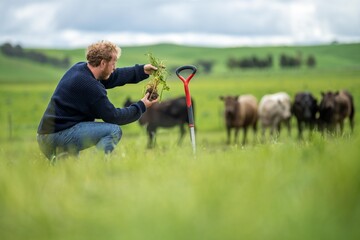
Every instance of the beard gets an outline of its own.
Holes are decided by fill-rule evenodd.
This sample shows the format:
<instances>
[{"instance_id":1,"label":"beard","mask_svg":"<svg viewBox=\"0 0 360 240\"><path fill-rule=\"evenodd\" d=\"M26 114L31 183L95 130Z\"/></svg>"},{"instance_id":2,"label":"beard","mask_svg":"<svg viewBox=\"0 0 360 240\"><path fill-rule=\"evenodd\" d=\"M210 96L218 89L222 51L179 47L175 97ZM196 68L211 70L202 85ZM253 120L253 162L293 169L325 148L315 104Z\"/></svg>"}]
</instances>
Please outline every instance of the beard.
<instances>
[{"instance_id":1,"label":"beard","mask_svg":"<svg viewBox=\"0 0 360 240\"><path fill-rule=\"evenodd\" d=\"M108 71L103 71L99 77L99 80L105 80L109 79L109 78L111 74L112 73L106 72Z\"/></svg>"},{"instance_id":2,"label":"beard","mask_svg":"<svg viewBox=\"0 0 360 240\"><path fill-rule=\"evenodd\" d=\"M107 80L108 79L110 75L108 75L102 74L99 78L99 80Z\"/></svg>"}]
</instances>

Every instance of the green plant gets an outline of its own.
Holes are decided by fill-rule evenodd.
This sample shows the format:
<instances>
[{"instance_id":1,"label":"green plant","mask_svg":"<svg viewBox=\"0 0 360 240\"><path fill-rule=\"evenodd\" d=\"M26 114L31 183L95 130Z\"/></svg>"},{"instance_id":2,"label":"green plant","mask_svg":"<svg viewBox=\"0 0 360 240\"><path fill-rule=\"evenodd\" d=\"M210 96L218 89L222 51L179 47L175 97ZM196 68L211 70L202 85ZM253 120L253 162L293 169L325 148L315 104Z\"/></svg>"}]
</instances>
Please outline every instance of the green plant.
<instances>
[{"instance_id":1,"label":"green plant","mask_svg":"<svg viewBox=\"0 0 360 240\"><path fill-rule=\"evenodd\" d=\"M146 86L146 93L149 92L150 94L148 98L150 100L154 100L158 98L159 96L159 89L158 89L161 85L160 96L160 101L162 96L162 92L165 90L170 90L169 86L167 85L166 80L168 73L166 69L166 67L163 61L159 59L154 57L151 53L146 54L149 58L150 63L158 69L152 73L152 76L150 80Z\"/></svg>"}]
</instances>

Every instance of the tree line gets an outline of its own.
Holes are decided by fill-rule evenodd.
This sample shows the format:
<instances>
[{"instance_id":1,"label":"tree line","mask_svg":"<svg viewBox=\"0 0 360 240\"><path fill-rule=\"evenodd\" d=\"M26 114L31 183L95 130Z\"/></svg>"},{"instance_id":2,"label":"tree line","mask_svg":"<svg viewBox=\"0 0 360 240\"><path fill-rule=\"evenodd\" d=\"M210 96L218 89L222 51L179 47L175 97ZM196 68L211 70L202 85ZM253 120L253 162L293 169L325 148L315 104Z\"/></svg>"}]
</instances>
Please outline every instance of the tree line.
<instances>
[{"instance_id":1,"label":"tree line","mask_svg":"<svg viewBox=\"0 0 360 240\"><path fill-rule=\"evenodd\" d=\"M227 66L229 69L240 68L269 68L273 66L273 56L269 54L268 56L262 59L256 56L245 57L241 58L236 58L230 57L227 61ZM316 63L315 57L311 54L306 58L304 60L301 53L296 54L295 56L289 55L282 53L279 58L279 66L282 68L295 68L305 64L307 67L311 68L315 67Z\"/></svg>"},{"instance_id":2,"label":"tree line","mask_svg":"<svg viewBox=\"0 0 360 240\"><path fill-rule=\"evenodd\" d=\"M14 46L9 43L4 43L4 44L0 46L0 49L3 54L7 56L12 57L28 59L32 61L44 64L49 64L53 66L62 68L66 68L70 66L70 59L69 57L65 57L62 59L52 57L38 51L32 50L25 50L19 45L14 45Z\"/></svg>"},{"instance_id":3,"label":"tree line","mask_svg":"<svg viewBox=\"0 0 360 240\"><path fill-rule=\"evenodd\" d=\"M269 54L266 57L262 58L254 55L246 57L237 58L233 57L229 57L226 62L227 68L231 70L236 69L265 69L272 68L274 64L274 59L273 55ZM292 55L281 53L278 59L279 66L284 69L289 68L297 68L303 65L307 66L309 68L314 68L316 65L316 60L315 56L311 54L304 58L300 52L298 54ZM193 64L198 67L201 71L206 74L210 74L215 64L215 60L200 59Z\"/></svg>"},{"instance_id":4,"label":"tree line","mask_svg":"<svg viewBox=\"0 0 360 240\"><path fill-rule=\"evenodd\" d=\"M229 69L240 68L267 68L272 67L273 63L273 56L269 54L268 56L264 58L260 58L256 56L246 57L240 58L236 58L232 57L228 58L227 62L227 66Z\"/></svg>"}]
</instances>

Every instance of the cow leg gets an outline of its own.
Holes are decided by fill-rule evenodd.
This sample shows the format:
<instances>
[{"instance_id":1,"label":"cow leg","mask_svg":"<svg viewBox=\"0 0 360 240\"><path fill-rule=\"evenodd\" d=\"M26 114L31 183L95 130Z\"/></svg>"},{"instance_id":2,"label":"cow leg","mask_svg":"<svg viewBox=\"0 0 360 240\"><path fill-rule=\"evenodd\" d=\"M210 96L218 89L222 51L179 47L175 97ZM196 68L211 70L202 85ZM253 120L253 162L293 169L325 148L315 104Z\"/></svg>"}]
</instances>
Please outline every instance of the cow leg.
<instances>
[{"instance_id":1,"label":"cow leg","mask_svg":"<svg viewBox=\"0 0 360 240\"><path fill-rule=\"evenodd\" d=\"M343 132L344 126L344 122L342 119L339 123L340 131L340 136Z\"/></svg>"},{"instance_id":2,"label":"cow leg","mask_svg":"<svg viewBox=\"0 0 360 240\"><path fill-rule=\"evenodd\" d=\"M180 136L178 141L178 145L181 145L183 138L185 134L185 129L183 124L182 124L178 127L180 127Z\"/></svg>"},{"instance_id":3,"label":"cow leg","mask_svg":"<svg viewBox=\"0 0 360 240\"><path fill-rule=\"evenodd\" d=\"M227 144L230 144L231 132L231 128L229 127L227 127Z\"/></svg>"},{"instance_id":4,"label":"cow leg","mask_svg":"<svg viewBox=\"0 0 360 240\"><path fill-rule=\"evenodd\" d=\"M270 130L270 136L273 137L276 131L276 130L278 127L277 123L273 123Z\"/></svg>"},{"instance_id":5,"label":"cow leg","mask_svg":"<svg viewBox=\"0 0 360 240\"><path fill-rule=\"evenodd\" d=\"M148 139L148 143L147 147L149 148L153 148L155 146L155 142L156 128L154 128L149 125L147 127Z\"/></svg>"},{"instance_id":6,"label":"cow leg","mask_svg":"<svg viewBox=\"0 0 360 240\"><path fill-rule=\"evenodd\" d=\"M266 127L263 123L262 125L262 134L261 132L262 137L260 138L263 140L261 140L263 144L265 141L265 135Z\"/></svg>"},{"instance_id":7,"label":"cow leg","mask_svg":"<svg viewBox=\"0 0 360 240\"><path fill-rule=\"evenodd\" d=\"M288 136L291 136L291 129L290 122L290 118L288 119L286 119L285 122L286 125L288 130Z\"/></svg>"},{"instance_id":8,"label":"cow leg","mask_svg":"<svg viewBox=\"0 0 360 240\"><path fill-rule=\"evenodd\" d=\"M278 123L275 129L275 134L274 135L276 140L280 135L281 129L281 122L278 122Z\"/></svg>"},{"instance_id":9,"label":"cow leg","mask_svg":"<svg viewBox=\"0 0 360 240\"><path fill-rule=\"evenodd\" d=\"M324 133L324 124L322 120L320 118L317 122L317 127L321 134L323 135Z\"/></svg>"},{"instance_id":10,"label":"cow leg","mask_svg":"<svg viewBox=\"0 0 360 240\"><path fill-rule=\"evenodd\" d=\"M334 128L332 123L325 123L324 127L324 131L327 135L331 135L332 134L334 130L333 128Z\"/></svg>"},{"instance_id":11,"label":"cow leg","mask_svg":"<svg viewBox=\"0 0 360 240\"><path fill-rule=\"evenodd\" d=\"M337 123L334 123L330 122L332 123L327 123L326 127L325 129L327 134L332 135L336 135Z\"/></svg>"},{"instance_id":12,"label":"cow leg","mask_svg":"<svg viewBox=\"0 0 360 240\"><path fill-rule=\"evenodd\" d=\"M148 142L147 146L149 149L153 147L153 141L154 135L153 137L154 134L152 133L154 132L148 131Z\"/></svg>"},{"instance_id":13,"label":"cow leg","mask_svg":"<svg viewBox=\"0 0 360 240\"><path fill-rule=\"evenodd\" d=\"M312 137L312 135L315 129L315 122L314 121L310 121L309 126L309 137Z\"/></svg>"},{"instance_id":14,"label":"cow leg","mask_svg":"<svg viewBox=\"0 0 360 240\"><path fill-rule=\"evenodd\" d=\"M238 136L239 128L237 127L236 126L235 131L234 140L235 144L238 144Z\"/></svg>"},{"instance_id":15,"label":"cow leg","mask_svg":"<svg viewBox=\"0 0 360 240\"><path fill-rule=\"evenodd\" d=\"M354 127L354 123L353 114L352 117L351 115L349 119L350 123L351 132L353 132Z\"/></svg>"},{"instance_id":16,"label":"cow leg","mask_svg":"<svg viewBox=\"0 0 360 240\"><path fill-rule=\"evenodd\" d=\"M151 133L151 148L154 148L156 143L156 130L154 129Z\"/></svg>"},{"instance_id":17,"label":"cow leg","mask_svg":"<svg viewBox=\"0 0 360 240\"><path fill-rule=\"evenodd\" d=\"M257 122L255 121L252 126L254 134L258 133L257 132Z\"/></svg>"},{"instance_id":18,"label":"cow leg","mask_svg":"<svg viewBox=\"0 0 360 240\"><path fill-rule=\"evenodd\" d=\"M298 128L298 138L301 139L303 138L302 131L303 130L302 127L302 123L299 119L297 122Z\"/></svg>"},{"instance_id":19,"label":"cow leg","mask_svg":"<svg viewBox=\"0 0 360 240\"><path fill-rule=\"evenodd\" d=\"M254 136L254 141L253 142L255 143L257 139L257 122L255 121L256 122L252 125Z\"/></svg>"},{"instance_id":20,"label":"cow leg","mask_svg":"<svg viewBox=\"0 0 360 240\"><path fill-rule=\"evenodd\" d=\"M274 128L273 124L270 129L270 136L273 136L275 126Z\"/></svg>"},{"instance_id":21,"label":"cow leg","mask_svg":"<svg viewBox=\"0 0 360 240\"><path fill-rule=\"evenodd\" d=\"M270 134L271 134L271 136L274 140L277 139L278 135L279 136L281 128L281 122L279 121L275 121L272 126Z\"/></svg>"},{"instance_id":22,"label":"cow leg","mask_svg":"<svg viewBox=\"0 0 360 240\"><path fill-rule=\"evenodd\" d=\"M243 136L242 145L244 146L246 142L247 132L247 127L244 127L243 130Z\"/></svg>"}]
</instances>

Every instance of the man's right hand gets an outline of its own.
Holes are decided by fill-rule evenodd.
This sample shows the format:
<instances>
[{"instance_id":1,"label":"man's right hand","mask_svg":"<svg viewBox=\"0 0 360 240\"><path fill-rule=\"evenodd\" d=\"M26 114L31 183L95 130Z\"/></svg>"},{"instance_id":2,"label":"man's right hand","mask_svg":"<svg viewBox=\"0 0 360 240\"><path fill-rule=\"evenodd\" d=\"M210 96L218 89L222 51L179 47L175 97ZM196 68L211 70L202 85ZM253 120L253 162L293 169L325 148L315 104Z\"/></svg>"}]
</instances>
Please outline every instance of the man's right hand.
<instances>
[{"instance_id":1,"label":"man's right hand","mask_svg":"<svg viewBox=\"0 0 360 240\"><path fill-rule=\"evenodd\" d=\"M144 104L146 107L147 108L151 107L153 104L158 102L159 100L159 96L157 99L150 101L148 98L150 93L146 93L146 94L141 100Z\"/></svg>"}]
</instances>

